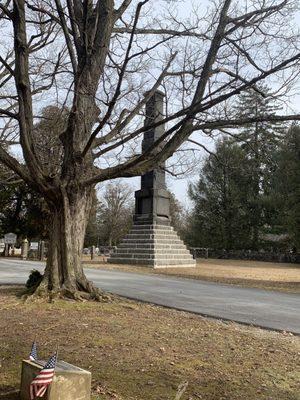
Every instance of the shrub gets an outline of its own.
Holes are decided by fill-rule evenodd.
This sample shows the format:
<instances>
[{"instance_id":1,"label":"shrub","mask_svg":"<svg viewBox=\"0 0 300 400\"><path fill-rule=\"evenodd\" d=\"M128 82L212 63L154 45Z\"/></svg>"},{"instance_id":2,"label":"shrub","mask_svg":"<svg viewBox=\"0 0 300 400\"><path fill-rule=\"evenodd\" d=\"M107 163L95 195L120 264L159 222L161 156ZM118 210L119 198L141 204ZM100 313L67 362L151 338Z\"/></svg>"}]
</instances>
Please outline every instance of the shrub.
<instances>
[{"instance_id":1,"label":"shrub","mask_svg":"<svg viewBox=\"0 0 300 400\"><path fill-rule=\"evenodd\" d=\"M26 288L29 289L37 287L40 283L43 277L43 275L37 270L32 270L26 283Z\"/></svg>"}]
</instances>

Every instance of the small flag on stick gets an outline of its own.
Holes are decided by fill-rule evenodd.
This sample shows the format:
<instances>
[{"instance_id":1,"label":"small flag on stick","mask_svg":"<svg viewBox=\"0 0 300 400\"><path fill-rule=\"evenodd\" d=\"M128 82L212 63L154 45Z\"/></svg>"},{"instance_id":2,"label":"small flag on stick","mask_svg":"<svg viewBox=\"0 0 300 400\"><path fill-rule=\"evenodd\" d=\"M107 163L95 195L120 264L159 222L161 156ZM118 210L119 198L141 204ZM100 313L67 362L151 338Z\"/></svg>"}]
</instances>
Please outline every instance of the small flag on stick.
<instances>
[{"instance_id":1,"label":"small flag on stick","mask_svg":"<svg viewBox=\"0 0 300 400\"><path fill-rule=\"evenodd\" d=\"M30 399L33 400L38 397L43 397L49 385L52 383L55 370L55 368L57 360L57 352L52 356L51 356L47 363L46 363L44 367L39 373L33 380L30 385Z\"/></svg>"},{"instance_id":2,"label":"small flag on stick","mask_svg":"<svg viewBox=\"0 0 300 400\"><path fill-rule=\"evenodd\" d=\"M34 342L32 344L31 353L30 351L29 359L32 361L36 361L38 359L37 350L37 345L35 339Z\"/></svg>"}]
</instances>

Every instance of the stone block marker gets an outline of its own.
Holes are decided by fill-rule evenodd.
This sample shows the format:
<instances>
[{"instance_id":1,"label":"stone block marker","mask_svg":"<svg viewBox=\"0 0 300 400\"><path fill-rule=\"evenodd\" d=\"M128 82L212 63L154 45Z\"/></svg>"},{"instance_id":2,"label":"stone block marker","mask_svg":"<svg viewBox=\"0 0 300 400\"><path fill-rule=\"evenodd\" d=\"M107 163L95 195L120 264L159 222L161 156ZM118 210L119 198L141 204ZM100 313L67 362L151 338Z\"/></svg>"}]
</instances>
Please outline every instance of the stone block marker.
<instances>
[{"instance_id":1,"label":"stone block marker","mask_svg":"<svg viewBox=\"0 0 300 400\"><path fill-rule=\"evenodd\" d=\"M63 361L58 361L56 365L54 378L52 383L43 399L46 400L90 400L91 388L91 373L78 367ZM20 397L21 400L30 400L30 396L29 392L30 384L33 379L45 365L45 361L35 361L23 360L22 367Z\"/></svg>"},{"instance_id":2,"label":"stone block marker","mask_svg":"<svg viewBox=\"0 0 300 400\"><path fill-rule=\"evenodd\" d=\"M26 260L28 257L28 253L29 247L28 240L25 238L22 243L21 252L21 256L22 260Z\"/></svg>"},{"instance_id":3,"label":"stone block marker","mask_svg":"<svg viewBox=\"0 0 300 400\"><path fill-rule=\"evenodd\" d=\"M141 189L135 192L135 208L134 223L131 230L111 255L108 261L109 263L142 265L154 268L181 267L195 267L196 263L191 254L172 226L170 207L170 194L167 189L165 177L165 164L162 163L153 170L148 172L141 176ZM145 132L142 144L142 153L148 150L155 142L161 138L164 133L164 125L155 126L155 124L163 120L164 116L164 95L161 91L156 91L146 104L146 111L145 128L149 127ZM161 147L165 144L162 140Z\"/></svg>"}]
</instances>

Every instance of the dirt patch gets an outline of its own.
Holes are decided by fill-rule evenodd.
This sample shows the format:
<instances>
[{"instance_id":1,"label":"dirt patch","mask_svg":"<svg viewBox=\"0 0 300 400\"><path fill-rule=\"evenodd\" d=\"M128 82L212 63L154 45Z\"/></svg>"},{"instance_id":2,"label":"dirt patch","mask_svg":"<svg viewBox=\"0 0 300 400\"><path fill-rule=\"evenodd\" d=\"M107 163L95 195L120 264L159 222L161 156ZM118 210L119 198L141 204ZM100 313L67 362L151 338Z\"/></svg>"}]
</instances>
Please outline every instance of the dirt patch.
<instances>
[{"instance_id":1,"label":"dirt patch","mask_svg":"<svg viewBox=\"0 0 300 400\"><path fill-rule=\"evenodd\" d=\"M131 272L168 275L209 281L237 285L245 287L253 287L295 293L300 293L300 266L295 266L294 264L262 262L254 261L234 260L198 259L196 268L175 268L153 269L141 266L109 264L104 261L85 262L86 267L91 268L108 269L112 269Z\"/></svg>"},{"instance_id":2,"label":"dirt patch","mask_svg":"<svg viewBox=\"0 0 300 400\"><path fill-rule=\"evenodd\" d=\"M37 334L40 356L45 358L59 345L61 359L91 371L93 379L93 400L174 400L178 385L188 382L187 389L180 400L195 400L199 399L212 400L300 400L300 338L287 333L271 332L256 328L242 326L231 322L225 323L186 313L121 299L113 303L77 303L70 301L58 301L54 303L24 303L17 296L21 289L8 287L0 290L0 330L1 334L0 351L0 399L18 399L15 391L19 387L21 359L27 357L33 338Z\"/></svg>"}]
</instances>

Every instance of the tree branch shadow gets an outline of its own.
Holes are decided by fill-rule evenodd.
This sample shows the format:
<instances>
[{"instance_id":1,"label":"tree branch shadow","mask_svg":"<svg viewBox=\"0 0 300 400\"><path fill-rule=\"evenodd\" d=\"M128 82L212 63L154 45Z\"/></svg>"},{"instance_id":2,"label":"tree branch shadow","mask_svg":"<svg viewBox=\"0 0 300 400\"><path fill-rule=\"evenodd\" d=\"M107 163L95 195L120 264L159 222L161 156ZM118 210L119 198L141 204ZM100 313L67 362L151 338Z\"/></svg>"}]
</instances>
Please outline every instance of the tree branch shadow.
<instances>
[{"instance_id":1,"label":"tree branch shadow","mask_svg":"<svg viewBox=\"0 0 300 400\"><path fill-rule=\"evenodd\" d=\"M1 384L0 389L0 400L20 400L20 392L19 390L14 388L15 387L7 386L2 386Z\"/></svg>"}]
</instances>

